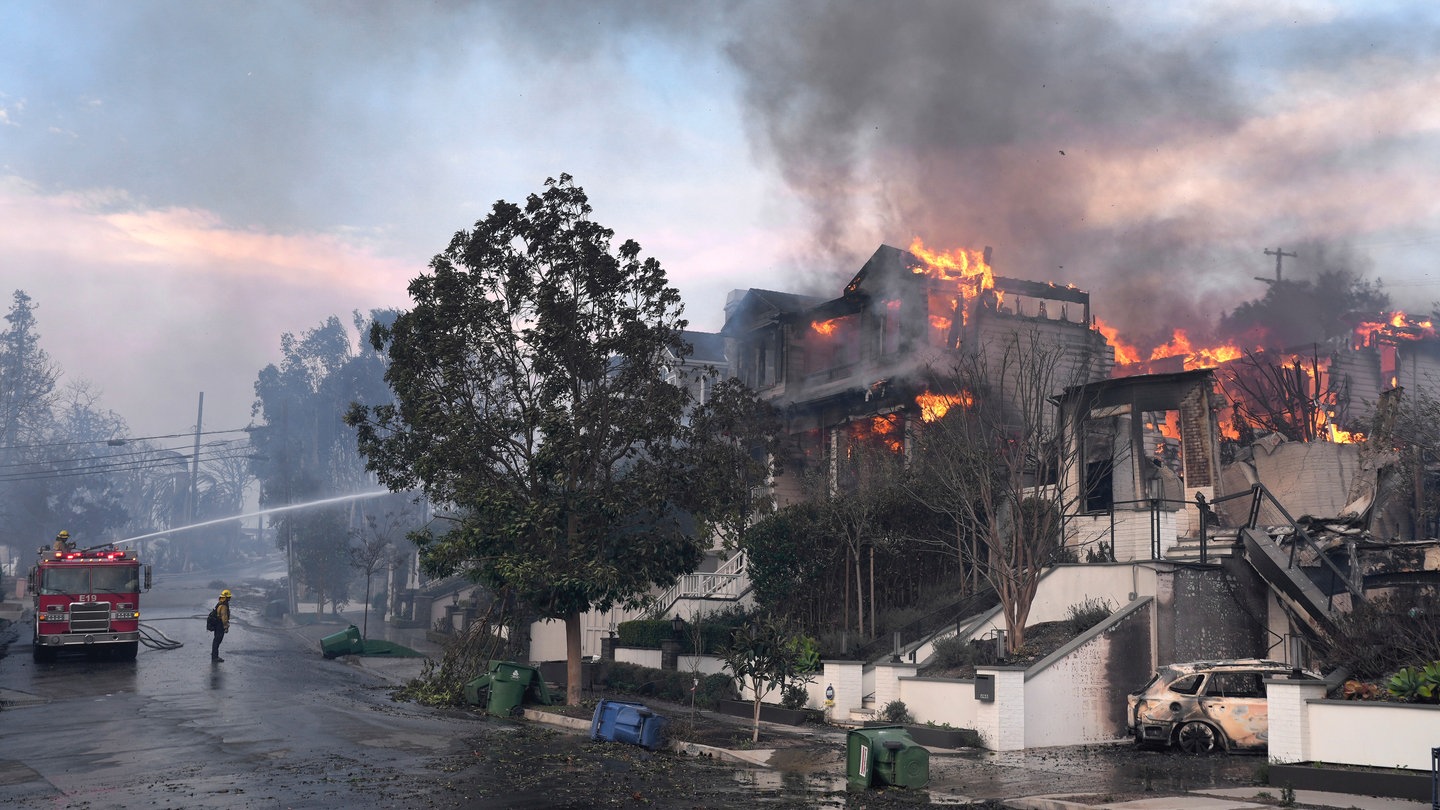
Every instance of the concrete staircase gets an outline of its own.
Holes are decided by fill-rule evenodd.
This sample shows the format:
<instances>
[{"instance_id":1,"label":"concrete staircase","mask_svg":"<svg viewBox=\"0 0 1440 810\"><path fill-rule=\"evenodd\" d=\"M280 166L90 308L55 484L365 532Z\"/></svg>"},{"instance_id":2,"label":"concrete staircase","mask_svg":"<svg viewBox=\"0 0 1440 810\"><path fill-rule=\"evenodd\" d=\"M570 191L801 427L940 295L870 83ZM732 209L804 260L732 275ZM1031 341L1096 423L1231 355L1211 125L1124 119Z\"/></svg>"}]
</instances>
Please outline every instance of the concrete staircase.
<instances>
[{"instance_id":1,"label":"concrete staircase","mask_svg":"<svg viewBox=\"0 0 1440 810\"><path fill-rule=\"evenodd\" d=\"M1239 534L1240 530L1235 528L1212 528L1206 538L1204 561L1213 563L1225 558L1235 557L1238 551L1240 539ZM1201 542L1198 536L1177 538L1177 543L1164 554L1166 560L1184 563L1202 563Z\"/></svg>"}]
</instances>

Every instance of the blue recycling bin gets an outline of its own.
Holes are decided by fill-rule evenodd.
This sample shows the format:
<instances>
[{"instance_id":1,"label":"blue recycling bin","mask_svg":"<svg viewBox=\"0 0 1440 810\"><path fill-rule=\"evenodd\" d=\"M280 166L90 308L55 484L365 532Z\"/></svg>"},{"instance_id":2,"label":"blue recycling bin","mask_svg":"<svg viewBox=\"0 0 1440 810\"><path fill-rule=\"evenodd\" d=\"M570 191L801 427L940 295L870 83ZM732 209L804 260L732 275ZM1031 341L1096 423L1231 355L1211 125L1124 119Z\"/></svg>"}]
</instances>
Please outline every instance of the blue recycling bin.
<instances>
[{"instance_id":1,"label":"blue recycling bin","mask_svg":"<svg viewBox=\"0 0 1440 810\"><path fill-rule=\"evenodd\" d=\"M665 730L669 720L656 714L643 704L601 699L592 718L590 739L639 745L653 751L665 743Z\"/></svg>"}]
</instances>

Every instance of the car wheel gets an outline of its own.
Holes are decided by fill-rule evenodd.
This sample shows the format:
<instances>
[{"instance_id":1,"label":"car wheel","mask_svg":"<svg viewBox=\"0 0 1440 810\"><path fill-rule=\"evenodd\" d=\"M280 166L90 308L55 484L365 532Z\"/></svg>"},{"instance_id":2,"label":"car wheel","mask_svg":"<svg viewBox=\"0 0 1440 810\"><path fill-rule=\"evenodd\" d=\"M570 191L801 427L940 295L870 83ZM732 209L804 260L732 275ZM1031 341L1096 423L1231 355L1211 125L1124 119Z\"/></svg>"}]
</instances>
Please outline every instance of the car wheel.
<instances>
[{"instance_id":1,"label":"car wheel","mask_svg":"<svg viewBox=\"0 0 1440 810\"><path fill-rule=\"evenodd\" d=\"M1176 737L1176 744L1184 753L1199 755L1214 753L1223 749L1223 741L1220 734L1214 727L1202 722L1189 722L1179 728Z\"/></svg>"}]
</instances>

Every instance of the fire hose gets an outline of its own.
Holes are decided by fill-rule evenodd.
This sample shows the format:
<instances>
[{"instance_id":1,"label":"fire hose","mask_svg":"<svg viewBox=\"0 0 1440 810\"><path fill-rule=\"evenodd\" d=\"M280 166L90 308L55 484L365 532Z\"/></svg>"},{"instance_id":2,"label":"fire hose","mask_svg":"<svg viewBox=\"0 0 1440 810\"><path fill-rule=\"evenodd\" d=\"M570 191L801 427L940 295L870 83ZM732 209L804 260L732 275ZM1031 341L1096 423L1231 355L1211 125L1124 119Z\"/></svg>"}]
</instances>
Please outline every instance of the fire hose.
<instances>
[{"instance_id":1,"label":"fire hose","mask_svg":"<svg viewBox=\"0 0 1440 810\"><path fill-rule=\"evenodd\" d=\"M147 647L158 650L170 650L177 649L183 646L183 642L171 639L162 632L148 624L143 622L139 624L140 634L139 641Z\"/></svg>"}]
</instances>

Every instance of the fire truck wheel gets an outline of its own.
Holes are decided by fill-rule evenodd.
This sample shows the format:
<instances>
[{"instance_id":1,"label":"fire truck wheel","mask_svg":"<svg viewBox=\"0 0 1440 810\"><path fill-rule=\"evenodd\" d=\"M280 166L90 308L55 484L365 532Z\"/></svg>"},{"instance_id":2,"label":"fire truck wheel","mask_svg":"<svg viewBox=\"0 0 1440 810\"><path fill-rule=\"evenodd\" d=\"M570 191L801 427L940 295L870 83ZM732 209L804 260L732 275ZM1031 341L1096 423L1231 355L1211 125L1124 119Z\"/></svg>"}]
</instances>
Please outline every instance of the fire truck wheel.
<instances>
[{"instance_id":1,"label":"fire truck wheel","mask_svg":"<svg viewBox=\"0 0 1440 810\"><path fill-rule=\"evenodd\" d=\"M113 652L113 656L115 660L126 661L132 661L136 659L138 651L139 641L132 641L119 644L115 648Z\"/></svg>"},{"instance_id":2,"label":"fire truck wheel","mask_svg":"<svg viewBox=\"0 0 1440 810\"><path fill-rule=\"evenodd\" d=\"M42 645L37 641L33 644L32 651L33 660L37 663L45 663L54 662L56 653L54 649Z\"/></svg>"}]
</instances>

